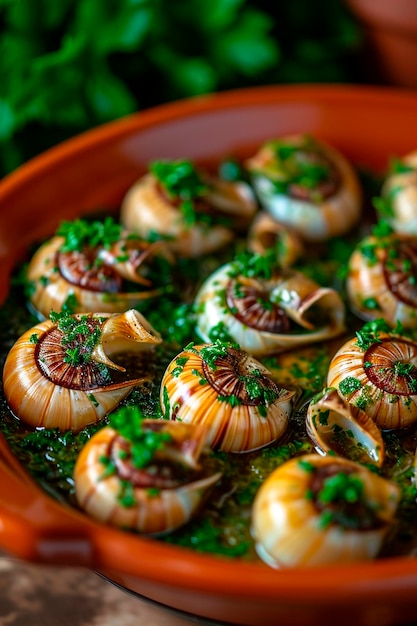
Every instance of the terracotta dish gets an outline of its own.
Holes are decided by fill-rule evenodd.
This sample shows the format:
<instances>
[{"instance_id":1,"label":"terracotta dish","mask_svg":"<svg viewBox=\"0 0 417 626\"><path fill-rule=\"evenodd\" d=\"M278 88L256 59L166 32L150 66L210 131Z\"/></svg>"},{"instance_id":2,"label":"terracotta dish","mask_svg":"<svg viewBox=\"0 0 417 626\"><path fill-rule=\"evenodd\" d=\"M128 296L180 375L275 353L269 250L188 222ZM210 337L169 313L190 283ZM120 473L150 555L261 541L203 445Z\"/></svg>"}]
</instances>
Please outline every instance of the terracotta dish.
<instances>
[{"instance_id":1,"label":"terracotta dish","mask_svg":"<svg viewBox=\"0 0 417 626\"><path fill-rule=\"evenodd\" d=\"M103 126L66 142L34 159L0 182L0 299L6 298L10 275L18 260L31 243L51 234L62 219L72 219L102 206L117 206L127 189L152 160L158 158L190 158L207 161L231 155L244 155L265 140L285 134L308 131L338 147L352 162L376 172L383 172L391 156L404 154L417 148L417 94L386 88L350 86L296 86L292 87L267 87L235 91L164 105ZM22 559L48 564L79 565L93 569L125 589L200 619L247 626L331 624L365 626L384 626L412 621L417 615L417 560L409 557L382 559L370 563L305 569L275 570L264 565L224 560L107 527L52 499L33 482L2 439L0 443L0 546Z\"/></svg>"}]
</instances>

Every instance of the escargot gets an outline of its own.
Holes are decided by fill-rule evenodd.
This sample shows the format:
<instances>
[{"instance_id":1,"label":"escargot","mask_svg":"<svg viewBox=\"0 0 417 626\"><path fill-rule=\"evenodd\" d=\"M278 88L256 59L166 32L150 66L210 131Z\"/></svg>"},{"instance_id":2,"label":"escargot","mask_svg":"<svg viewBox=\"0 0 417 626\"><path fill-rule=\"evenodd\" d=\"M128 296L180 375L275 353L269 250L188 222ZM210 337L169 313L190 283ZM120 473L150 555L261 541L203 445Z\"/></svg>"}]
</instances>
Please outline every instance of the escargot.
<instances>
[{"instance_id":1,"label":"escargot","mask_svg":"<svg viewBox=\"0 0 417 626\"><path fill-rule=\"evenodd\" d=\"M374 228L372 234L361 240L351 255L348 264L348 270L346 282L346 288L349 305L353 312L363 320L374 320L383 317L393 328L399 321L404 328L417 328L417 236L395 233L383 224Z\"/></svg>"},{"instance_id":2,"label":"escargot","mask_svg":"<svg viewBox=\"0 0 417 626\"><path fill-rule=\"evenodd\" d=\"M266 254L271 250L275 251L277 264L281 267L291 267L296 261L300 259L305 251L305 247L304 243L297 233L293 230L276 221L270 214L265 211L260 211L253 220L248 231L247 238L247 247L249 251L258 254Z\"/></svg>"},{"instance_id":3,"label":"escargot","mask_svg":"<svg viewBox=\"0 0 417 626\"><path fill-rule=\"evenodd\" d=\"M78 430L89 424L98 422L112 410L139 384L146 380L147 376L131 377L123 366L111 360L110 356L119 356L126 352L148 351L161 342L159 334L138 311L132 309L122 314L94 313L71 315L67 312L51 314L50 319L40 322L25 332L15 343L8 354L3 368L3 386L6 399L13 413L24 422L34 427L56 428L62 430Z\"/></svg>"},{"instance_id":4,"label":"escargot","mask_svg":"<svg viewBox=\"0 0 417 626\"><path fill-rule=\"evenodd\" d=\"M381 431L367 413L358 408L353 415L351 406L345 398L338 394L336 388L326 388L312 399L308 406L306 418L306 431L318 452L323 455L334 453L352 460L364 463L373 463L379 467L383 464L385 456L385 446Z\"/></svg>"},{"instance_id":5,"label":"escargot","mask_svg":"<svg viewBox=\"0 0 417 626\"><path fill-rule=\"evenodd\" d=\"M381 191L381 195L375 199L376 210L379 216L388 222L395 232L417 235L417 150L414 150L400 159L396 158L391 163L390 169L384 181Z\"/></svg>"},{"instance_id":6,"label":"escargot","mask_svg":"<svg viewBox=\"0 0 417 626\"><path fill-rule=\"evenodd\" d=\"M205 468L202 452L205 444L205 427L157 419L137 419L137 407L123 407L110 418L110 425L99 430L82 449L76 461L74 472L75 495L79 506L95 519L118 527L131 529L144 534L159 535L167 533L183 525L191 519L201 506L209 490L219 481L221 474ZM113 426L114 417L120 425L120 410L128 426L120 430Z\"/></svg>"},{"instance_id":7,"label":"escargot","mask_svg":"<svg viewBox=\"0 0 417 626\"><path fill-rule=\"evenodd\" d=\"M309 135L291 135L269 141L262 145L256 153L245 162L245 166L249 173L257 196L262 207L273 216L275 220L293 229L306 241L318 242L349 232L357 223L361 215L362 195L360 184L355 171L346 158L335 148Z\"/></svg>"},{"instance_id":8,"label":"escargot","mask_svg":"<svg viewBox=\"0 0 417 626\"><path fill-rule=\"evenodd\" d=\"M275 255L272 251L272 258L268 255L242 254L229 263L223 265L208 277L196 294L195 305L197 320L197 329L204 342L213 340L213 334L220 328L228 337L254 356L261 356L282 352L288 349L330 339L342 333L345 328L345 305L339 294L332 288L322 287L303 273L294 269L277 267Z\"/></svg>"},{"instance_id":9,"label":"escargot","mask_svg":"<svg viewBox=\"0 0 417 626\"><path fill-rule=\"evenodd\" d=\"M361 464L333 455L323 456L310 454L288 460L272 472L261 485L255 497L252 510L251 528L258 554L265 563L274 567L315 566L336 563L347 563L370 560L378 555L393 521L400 499L400 490L398 485L381 477Z\"/></svg>"},{"instance_id":10,"label":"escargot","mask_svg":"<svg viewBox=\"0 0 417 626\"><path fill-rule=\"evenodd\" d=\"M243 452L258 449L280 438L287 428L294 392L281 387L275 382L267 369L253 357L237 347L226 342L216 341L215 343L190 346L180 353L169 364L162 378L160 399L165 416L186 423L203 424L208 428L207 444L214 448L227 452Z\"/></svg>"},{"instance_id":11,"label":"escargot","mask_svg":"<svg viewBox=\"0 0 417 626\"><path fill-rule=\"evenodd\" d=\"M257 209L257 204L251 187L244 181L227 181L212 175L188 160L160 160L150 164L149 171L140 178L127 192L121 206L121 221L128 229L138 233L143 237L156 236L165 240L170 248L176 255L188 257L197 257L217 250L234 240L236 232L243 232L248 226Z\"/></svg>"},{"instance_id":12,"label":"escargot","mask_svg":"<svg viewBox=\"0 0 417 626\"><path fill-rule=\"evenodd\" d=\"M39 315L47 319L51 310L58 311L66 307L75 313L83 313L95 311L114 313L121 313L132 307L138 308L142 302L161 294L165 286L160 279L166 272L160 271L172 264L172 258L162 241L150 243L125 230L109 216L103 221L78 219L71 222L62 222L55 235L38 248L28 264L27 273L28 290L30 302Z\"/></svg>"},{"instance_id":13,"label":"escargot","mask_svg":"<svg viewBox=\"0 0 417 626\"><path fill-rule=\"evenodd\" d=\"M354 338L347 340L339 349L330 362L327 378L327 386L336 388L339 394L349 402L355 417L361 409L371 418L380 429L392 429L405 428L417 421L417 343L409 338L392 332L385 321L381 319L364 325Z\"/></svg>"}]
</instances>

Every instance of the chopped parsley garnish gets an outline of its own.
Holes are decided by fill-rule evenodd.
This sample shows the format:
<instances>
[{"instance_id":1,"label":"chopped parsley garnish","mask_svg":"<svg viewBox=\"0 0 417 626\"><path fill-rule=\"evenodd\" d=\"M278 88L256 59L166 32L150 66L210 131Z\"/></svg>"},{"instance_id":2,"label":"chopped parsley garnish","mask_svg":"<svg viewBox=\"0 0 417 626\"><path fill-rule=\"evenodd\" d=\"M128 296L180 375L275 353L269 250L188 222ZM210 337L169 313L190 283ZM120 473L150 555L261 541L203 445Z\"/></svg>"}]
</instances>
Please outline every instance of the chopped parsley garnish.
<instances>
[{"instance_id":1,"label":"chopped parsley garnish","mask_svg":"<svg viewBox=\"0 0 417 626\"><path fill-rule=\"evenodd\" d=\"M233 343L233 340L227 329L227 328L223 321L219 321L215 326L212 326L209 332L209 339L214 343L218 341L225 343Z\"/></svg>"},{"instance_id":2,"label":"chopped parsley garnish","mask_svg":"<svg viewBox=\"0 0 417 626\"><path fill-rule=\"evenodd\" d=\"M263 254L246 251L236 256L231 264L231 268L228 274L232 277L243 276L251 278L256 278L269 280L277 269L278 266L276 253L274 249L269 249Z\"/></svg>"},{"instance_id":3,"label":"chopped parsley garnish","mask_svg":"<svg viewBox=\"0 0 417 626\"><path fill-rule=\"evenodd\" d=\"M112 217L108 216L103 221L97 220L93 221L89 221L85 219L77 219L73 221L63 221L58 228L56 234L64 237L64 242L61 248L62 252L81 251L86 247L97 247L110 248L110 246L120 240L122 227Z\"/></svg>"},{"instance_id":4,"label":"chopped parsley garnish","mask_svg":"<svg viewBox=\"0 0 417 626\"><path fill-rule=\"evenodd\" d=\"M320 520L320 527L325 528L335 522L345 528L355 529L360 528L364 525L370 527L375 517L375 512L366 498L363 480L357 475L345 472L338 472L323 479L320 490L314 494L315 500L321 511Z\"/></svg>"},{"instance_id":5,"label":"chopped parsley garnish","mask_svg":"<svg viewBox=\"0 0 417 626\"><path fill-rule=\"evenodd\" d=\"M115 413L111 414L109 420L110 426L114 428L119 434L131 444L131 461L133 466L139 469L146 467L154 458L156 452L161 449L168 443L172 441L172 436L167 432L156 430L154 431L143 427L144 416L140 408L136 406L124 406L119 408Z\"/></svg>"},{"instance_id":6,"label":"chopped parsley garnish","mask_svg":"<svg viewBox=\"0 0 417 626\"><path fill-rule=\"evenodd\" d=\"M99 341L101 336L101 331L100 324L101 318L92 318L86 315L82 315L78 317L73 316L67 311L57 312L51 311L50 316L50 320L55 323L63 335L61 341L62 346L66 348L64 355L64 361L75 367L80 366L90 361L92 352Z\"/></svg>"},{"instance_id":7,"label":"chopped parsley garnish","mask_svg":"<svg viewBox=\"0 0 417 626\"><path fill-rule=\"evenodd\" d=\"M352 394L357 390L361 389L362 385L361 381L354 377L348 376L342 380L339 384L339 388L341 392L344 396Z\"/></svg>"},{"instance_id":8,"label":"chopped parsley garnish","mask_svg":"<svg viewBox=\"0 0 417 626\"><path fill-rule=\"evenodd\" d=\"M323 481L323 486L318 495L318 500L324 504L326 504L341 500L352 503L357 502L363 497L364 491L364 486L363 482L358 476L341 472L340 472L327 478Z\"/></svg>"},{"instance_id":9,"label":"chopped parsley garnish","mask_svg":"<svg viewBox=\"0 0 417 626\"><path fill-rule=\"evenodd\" d=\"M149 169L172 198L185 200L189 200L204 195L208 190L196 168L190 160L176 160L172 161L166 160L157 160L150 164Z\"/></svg>"},{"instance_id":10,"label":"chopped parsley garnish","mask_svg":"<svg viewBox=\"0 0 417 626\"><path fill-rule=\"evenodd\" d=\"M331 170L329 165L323 158L320 148L316 142L310 137L306 136L303 145L294 145L279 141L270 142L270 146L274 154L275 158L273 184L277 190L282 193L286 193L291 185L296 185L310 190L314 190L322 183L330 179L331 175Z\"/></svg>"},{"instance_id":11,"label":"chopped parsley garnish","mask_svg":"<svg viewBox=\"0 0 417 626\"><path fill-rule=\"evenodd\" d=\"M217 397L218 401L228 403L232 408L241 405L242 403L241 399L237 396L233 394L229 395L220 395Z\"/></svg>"},{"instance_id":12,"label":"chopped parsley garnish","mask_svg":"<svg viewBox=\"0 0 417 626\"><path fill-rule=\"evenodd\" d=\"M392 329L386 321L382 318L378 318L378 319L370 321L363 325L362 329L356 332L357 339L356 344L361 350L365 352L372 344L380 342L379 333L389 333L393 332Z\"/></svg>"},{"instance_id":13,"label":"chopped parsley garnish","mask_svg":"<svg viewBox=\"0 0 417 626\"><path fill-rule=\"evenodd\" d=\"M378 310L381 308L376 298L372 297L367 297L369 298L365 298L362 302L363 307L370 310Z\"/></svg>"},{"instance_id":14,"label":"chopped parsley garnish","mask_svg":"<svg viewBox=\"0 0 417 626\"><path fill-rule=\"evenodd\" d=\"M390 173L395 174L407 173L411 173L415 171L416 170L412 166L407 164L403 161L397 157L393 157L390 162L389 169Z\"/></svg>"},{"instance_id":15,"label":"chopped parsley garnish","mask_svg":"<svg viewBox=\"0 0 417 626\"><path fill-rule=\"evenodd\" d=\"M212 344L202 347L199 353L204 362L213 370L217 368L216 362L219 358L223 358L227 355L230 348L239 349L238 344L231 344L227 342L223 342L218 340ZM184 350L192 349L192 346L188 345Z\"/></svg>"},{"instance_id":16,"label":"chopped parsley garnish","mask_svg":"<svg viewBox=\"0 0 417 626\"><path fill-rule=\"evenodd\" d=\"M390 196L385 197L381 197L377 196L373 198L372 203L374 207L379 215L387 218L394 217L394 209L392 205L392 194L388 195Z\"/></svg>"},{"instance_id":17,"label":"chopped parsley garnish","mask_svg":"<svg viewBox=\"0 0 417 626\"><path fill-rule=\"evenodd\" d=\"M155 176L170 198L174 201L179 201L179 207L183 214L185 224L189 227L193 226L197 221L210 221L209 216L201 214L197 216L194 204L194 200L202 197L208 192L208 187L203 181L198 171L192 162L188 160L158 160L151 163L149 167L151 173Z\"/></svg>"}]
</instances>

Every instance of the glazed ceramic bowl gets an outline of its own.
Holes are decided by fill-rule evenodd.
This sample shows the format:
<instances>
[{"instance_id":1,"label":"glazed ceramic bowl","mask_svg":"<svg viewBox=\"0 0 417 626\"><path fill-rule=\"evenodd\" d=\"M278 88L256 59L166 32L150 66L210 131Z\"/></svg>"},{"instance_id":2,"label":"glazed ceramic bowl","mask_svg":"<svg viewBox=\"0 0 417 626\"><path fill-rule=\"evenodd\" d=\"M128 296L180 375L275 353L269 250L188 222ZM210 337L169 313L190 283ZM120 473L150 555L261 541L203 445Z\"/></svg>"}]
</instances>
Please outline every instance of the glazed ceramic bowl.
<instances>
[{"instance_id":1,"label":"glazed ceramic bowl","mask_svg":"<svg viewBox=\"0 0 417 626\"><path fill-rule=\"evenodd\" d=\"M33 242L53 233L59 221L87 213L100 206L116 206L129 186L154 158L187 158L206 161L232 155L243 155L264 140L294 132L311 132L335 145L353 162L376 172L383 172L391 156L404 154L417 147L417 94L384 88L337 86L297 86L293 87L265 87L219 94L161 106L106 125L67 142L32 160L0 183L0 293L3 300L7 293L10 274L23 251ZM106 527L53 500L32 481L10 451L5 440L0 440L0 546L22 559L51 564L75 564L91 568L128 590L172 608L207 620L249 626L337 624L363 626L400 624L417 619L417 559L409 557L382 559L370 563L305 569L276 570L260 564L240 563L206 555Z\"/></svg>"}]
</instances>

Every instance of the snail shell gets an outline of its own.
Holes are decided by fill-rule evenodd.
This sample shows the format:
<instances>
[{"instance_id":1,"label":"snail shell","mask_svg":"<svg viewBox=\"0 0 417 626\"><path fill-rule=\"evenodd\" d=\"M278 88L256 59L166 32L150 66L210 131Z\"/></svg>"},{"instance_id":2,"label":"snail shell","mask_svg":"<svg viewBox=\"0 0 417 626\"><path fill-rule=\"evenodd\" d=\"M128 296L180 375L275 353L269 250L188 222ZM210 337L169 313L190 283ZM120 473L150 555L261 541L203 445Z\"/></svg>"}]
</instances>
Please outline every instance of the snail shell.
<instances>
[{"instance_id":1,"label":"snail shell","mask_svg":"<svg viewBox=\"0 0 417 626\"><path fill-rule=\"evenodd\" d=\"M357 338L348 340L339 349L330 362L327 379L327 386L336 388L339 394L350 403L355 418L361 409L367 413L380 429L393 429L404 428L416 422L417 418L417 343L399 335L381 332L373 336L363 347Z\"/></svg>"},{"instance_id":2,"label":"snail shell","mask_svg":"<svg viewBox=\"0 0 417 626\"><path fill-rule=\"evenodd\" d=\"M280 438L285 431L288 423L294 392L279 387L271 377L269 371L255 359L243 351L229 346L223 350L218 351L216 344L205 344L186 349L170 362L164 374L161 384L161 405L167 414L167 398L169 403L170 418L187 423L204 424L208 429L207 444L212 447L227 452L244 452L260 448ZM218 355L212 364L206 357L214 350Z\"/></svg>"},{"instance_id":3,"label":"snail shell","mask_svg":"<svg viewBox=\"0 0 417 626\"><path fill-rule=\"evenodd\" d=\"M54 322L46 320L29 329L19 338L11 349L6 359L3 372L3 383L5 396L13 413L23 421L34 427L57 428L61 430L78 430L89 424L96 423L117 406L144 378L131 378L127 375L123 378L124 368L110 360L109 356L129 351L140 351L149 350L161 342L159 335L138 311L130 310L123 314L93 313L70 316L85 323L86 333L74 338L68 345L64 334ZM99 336L88 361L75 364L68 362L68 348L82 355L88 337L95 333ZM107 368L119 371L121 380L113 382Z\"/></svg>"},{"instance_id":4,"label":"snail shell","mask_svg":"<svg viewBox=\"0 0 417 626\"><path fill-rule=\"evenodd\" d=\"M189 226L179 207L169 199L152 173L147 173L136 182L128 191L121 205L121 221L128 229L138 233L145 238L156 233L162 238L176 255L187 257L196 257L213 252L234 240L236 230L242 230L248 226L257 209L257 205L251 188L245 182L229 182L204 175L203 180L207 183L208 191L201 199L199 213L211 215L216 213L223 216L230 225L216 224L209 225L198 221Z\"/></svg>"},{"instance_id":5,"label":"snail shell","mask_svg":"<svg viewBox=\"0 0 417 626\"><path fill-rule=\"evenodd\" d=\"M398 321L406 328L417 328L417 287L415 279L417 275L417 237L391 233L382 237L371 235L367 237L356 247L349 260L346 286L348 301L353 312L363 320L373 320L383 317L393 328Z\"/></svg>"},{"instance_id":6,"label":"snail shell","mask_svg":"<svg viewBox=\"0 0 417 626\"><path fill-rule=\"evenodd\" d=\"M51 310L61 311L69 296L73 297L74 306L70 309L77 313L85 313L94 311L114 313L123 312L130 308L140 306L141 302L162 294L162 288L154 288L143 271L151 257L158 255L169 261L168 253L164 248L163 242L149 243L141 241L137 238L129 238L126 234L126 238L112 245L109 249L101 248L88 249L78 252L61 252L65 239L60 236L55 236L43 244L34 254L28 266L27 279L31 285L30 301L34 307L44 318L48 318ZM141 286L141 291L123 291L123 279Z\"/></svg>"},{"instance_id":7,"label":"snail shell","mask_svg":"<svg viewBox=\"0 0 417 626\"><path fill-rule=\"evenodd\" d=\"M302 257L304 252L304 244L298 234L289 228L278 222L268 213L261 210L254 219L248 231L248 249L253 252L259 254L263 254L272 249L276 251L277 263L280 267L289 267Z\"/></svg>"},{"instance_id":8,"label":"snail shell","mask_svg":"<svg viewBox=\"0 0 417 626\"><path fill-rule=\"evenodd\" d=\"M367 463L371 462L381 468L385 457L385 447L381 432L372 419L362 410L357 410L354 418L350 404L337 393L336 389L329 388L324 390L319 397L314 398L309 404L306 417L306 430L318 453L324 455L332 453L345 457L358 462Z\"/></svg>"},{"instance_id":9,"label":"snail shell","mask_svg":"<svg viewBox=\"0 0 417 626\"><path fill-rule=\"evenodd\" d=\"M219 324L223 326L232 340L239 344L241 348L255 356L262 356L329 339L343 333L345 326L345 306L339 294L333 289L320 286L300 272L289 269L276 272L269 280L242 276L234 276L233 262L224 265L217 270L205 281L196 295L195 304L197 315L197 329L204 341L210 341L212 328Z\"/></svg>"},{"instance_id":10,"label":"snail shell","mask_svg":"<svg viewBox=\"0 0 417 626\"><path fill-rule=\"evenodd\" d=\"M413 151L402 158L400 162L401 166L396 168L386 178L381 191L381 196L389 205L389 212L384 212L383 217L391 226L398 233L417 235L417 151Z\"/></svg>"},{"instance_id":11,"label":"snail shell","mask_svg":"<svg viewBox=\"0 0 417 626\"><path fill-rule=\"evenodd\" d=\"M355 171L345 157L333 147L310 137L303 135L292 135L263 144L256 154L245 162L245 166L250 173L255 191L262 207L272 215L275 220L293 229L306 241L318 242L349 232L360 218L362 201L361 187Z\"/></svg>"},{"instance_id":12,"label":"snail shell","mask_svg":"<svg viewBox=\"0 0 417 626\"><path fill-rule=\"evenodd\" d=\"M132 465L129 459L129 444L113 427L106 426L93 435L81 451L77 459L74 471L75 493L79 506L95 519L119 527L138 531L145 534L161 534L169 532L187 523L199 508L208 491L220 478L220 473L208 475L200 467L198 462L205 439L205 428L161 420L144 420L143 425L146 430L169 433L172 439L148 466L139 470ZM127 481L131 485L132 500L125 504L121 496ZM107 473L106 468L110 462L114 469L114 473ZM109 463L102 463L105 458Z\"/></svg>"},{"instance_id":13,"label":"snail shell","mask_svg":"<svg viewBox=\"0 0 417 626\"><path fill-rule=\"evenodd\" d=\"M259 556L268 564L275 567L310 566L371 560L377 556L392 522L400 499L400 490L397 485L379 476L362 465L337 456L322 456L312 454L294 458L275 469L262 484L255 497L252 512L252 532ZM332 479L337 481L341 478L342 485L345 477L363 488L363 496L351 504L343 498L326 503L321 502L320 495Z\"/></svg>"}]
</instances>

